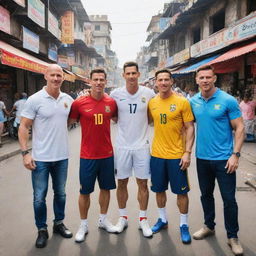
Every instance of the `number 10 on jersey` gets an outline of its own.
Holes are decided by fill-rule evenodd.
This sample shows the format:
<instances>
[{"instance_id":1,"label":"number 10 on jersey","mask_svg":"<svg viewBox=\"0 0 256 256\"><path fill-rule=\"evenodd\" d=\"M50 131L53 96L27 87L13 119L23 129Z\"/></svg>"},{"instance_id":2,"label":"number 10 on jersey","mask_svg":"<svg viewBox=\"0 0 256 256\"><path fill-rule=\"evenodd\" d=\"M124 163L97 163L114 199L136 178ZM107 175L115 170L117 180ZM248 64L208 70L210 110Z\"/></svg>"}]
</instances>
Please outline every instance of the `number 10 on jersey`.
<instances>
[{"instance_id":1,"label":"number 10 on jersey","mask_svg":"<svg viewBox=\"0 0 256 256\"><path fill-rule=\"evenodd\" d=\"M103 124L103 114L94 114L95 121L95 125L99 125Z\"/></svg>"}]
</instances>

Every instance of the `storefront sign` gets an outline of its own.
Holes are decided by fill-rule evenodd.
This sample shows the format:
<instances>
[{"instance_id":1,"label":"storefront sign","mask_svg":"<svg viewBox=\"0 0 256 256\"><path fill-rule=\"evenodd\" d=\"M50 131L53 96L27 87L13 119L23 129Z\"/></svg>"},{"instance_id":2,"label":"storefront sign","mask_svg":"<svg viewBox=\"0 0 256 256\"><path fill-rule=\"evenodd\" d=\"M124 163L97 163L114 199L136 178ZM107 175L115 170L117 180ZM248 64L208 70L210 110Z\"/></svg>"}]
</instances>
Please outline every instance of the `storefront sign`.
<instances>
[{"instance_id":1,"label":"storefront sign","mask_svg":"<svg viewBox=\"0 0 256 256\"><path fill-rule=\"evenodd\" d=\"M74 50L70 49L68 49L67 52L68 64L71 66L75 65L75 54Z\"/></svg>"},{"instance_id":2,"label":"storefront sign","mask_svg":"<svg viewBox=\"0 0 256 256\"><path fill-rule=\"evenodd\" d=\"M36 53L39 53L39 36L34 33L23 26L22 25L23 31L23 48L25 48L32 51Z\"/></svg>"},{"instance_id":3,"label":"storefront sign","mask_svg":"<svg viewBox=\"0 0 256 256\"><path fill-rule=\"evenodd\" d=\"M75 82L75 80L76 76L74 75L68 74L64 72L64 80L71 82Z\"/></svg>"},{"instance_id":4,"label":"storefront sign","mask_svg":"<svg viewBox=\"0 0 256 256\"><path fill-rule=\"evenodd\" d=\"M58 55L58 65L59 65L64 68L69 68L69 66L67 56L62 55Z\"/></svg>"},{"instance_id":5,"label":"storefront sign","mask_svg":"<svg viewBox=\"0 0 256 256\"><path fill-rule=\"evenodd\" d=\"M67 44L74 44L74 12L70 11L66 11L62 17L61 18L62 28L61 35L61 39L62 43Z\"/></svg>"},{"instance_id":6,"label":"storefront sign","mask_svg":"<svg viewBox=\"0 0 256 256\"><path fill-rule=\"evenodd\" d=\"M45 26L45 5L39 0L28 0L28 17L40 26L44 28Z\"/></svg>"},{"instance_id":7,"label":"storefront sign","mask_svg":"<svg viewBox=\"0 0 256 256\"><path fill-rule=\"evenodd\" d=\"M57 62L58 58L57 51L57 45L52 43L49 43L48 54L48 58L52 60Z\"/></svg>"},{"instance_id":8,"label":"storefront sign","mask_svg":"<svg viewBox=\"0 0 256 256\"><path fill-rule=\"evenodd\" d=\"M58 21L56 17L48 10L48 31L52 33L55 37L59 39L60 38L59 33Z\"/></svg>"},{"instance_id":9,"label":"storefront sign","mask_svg":"<svg viewBox=\"0 0 256 256\"><path fill-rule=\"evenodd\" d=\"M0 50L1 54L1 63L5 65L12 66L18 68L27 70L38 73L45 73L47 66L31 61L21 57L13 54L9 52L2 49Z\"/></svg>"},{"instance_id":10,"label":"storefront sign","mask_svg":"<svg viewBox=\"0 0 256 256\"><path fill-rule=\"evenodd\" d=\"M190 48L187 48L179 52L173 56L173 63L175 64L184 62L184 61L189 59L190 57Z\"/></svg>"},{"instance_id":11,"label":"storefront sign","mask_svg":"<svg viewBox=\"0 0 256 256\"><path fill-rule=\"evenodd\" d=\"M85 70L81 68L76 66L72 66L72 72L79 75L85 76L86 75Z\"/></svg>"},{"instance_id":12,"label":"storefront sign","mask_svg":"<svg viewBox=\"0 0 256 256\"><path fill-rule=\"evenodd\" d=\"M25 7L25 0L12 0L15 2L19 5L23 7Z\"/></svg>"},{"instance_id":13,"label":"storefront sign","mask_svg":"<svg viewBox=\"0 0 256 256\"><path fill-rule=\"evenodd\" d=\"M1 5L0 8L0 30L5 32L6 33L10 34L10 15L9 11L4 8Z\"/></svg>"}]
</instances>

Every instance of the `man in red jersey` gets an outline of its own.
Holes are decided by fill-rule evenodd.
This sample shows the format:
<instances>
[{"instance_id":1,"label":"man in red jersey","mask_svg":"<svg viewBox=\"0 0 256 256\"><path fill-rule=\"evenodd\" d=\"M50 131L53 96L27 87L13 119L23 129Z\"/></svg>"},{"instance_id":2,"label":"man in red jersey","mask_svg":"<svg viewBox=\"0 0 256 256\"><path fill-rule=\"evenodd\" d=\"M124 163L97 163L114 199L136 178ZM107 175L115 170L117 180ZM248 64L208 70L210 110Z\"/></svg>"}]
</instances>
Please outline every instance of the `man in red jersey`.
<instances>
[{"instance_id":1,"label":"man in red jersey","mask_svg":"<svg viewBox=\"0 0 256 256\"><path fill-rule=\"evenodd\" d=\"M104 89L107 81L105 71L102 69L93 69L90 74L91 84L91 93L87 96L82 96L73 102L70 115L70 123L79 120L81 125L82 133L80 160L80 187L79 206L81 223L75 238L75 242L83 242L85 236L88 232L88 227L87 216L90 204L90 193L94 192L94 186L97 177L99 183L100 191L99 199L100 209L99 228L102 228L111 233L116 233L116 228L107 218L107 214L110 198L110 190L116 188L114 173L113 150L110 137L110 124L111 118L115 117L117 112L117 107L115 101L104 93Z\"/></svg>"}]
</instances>

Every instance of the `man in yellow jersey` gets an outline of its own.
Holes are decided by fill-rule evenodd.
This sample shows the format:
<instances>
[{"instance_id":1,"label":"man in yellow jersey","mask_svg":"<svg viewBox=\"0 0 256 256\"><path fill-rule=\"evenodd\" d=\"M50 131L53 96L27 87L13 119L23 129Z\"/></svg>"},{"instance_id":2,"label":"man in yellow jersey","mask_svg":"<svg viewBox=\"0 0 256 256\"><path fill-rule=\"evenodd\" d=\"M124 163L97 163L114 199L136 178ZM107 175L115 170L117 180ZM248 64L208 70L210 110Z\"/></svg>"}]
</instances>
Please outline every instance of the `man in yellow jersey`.
<instances>
[{"instance_id":1,"label":"man in yellow jersey","mask_svg":"<svg viewBox=\"0 0 256 256\"><path fill-rule=\"evenodd\" d=\"M151 190L156 193L156 198L159 214L159 218L155 225L152 227L152 231L155 233L168 226L165 206L167 199L166 192L169 183L173 193L177 195L177 203L180 213L180 232L182 243L190 243L191 241L188 224L188 208L189 202L187 192L190 190L187 175L187 169L190 164L191 152L194 140L194 131L193 116L190 105L187 99L178 95L172 91L173 79L171 73L168 69L162 69L155 72L156 84L160 93L156 97L150 100L149 105L149 117L154 123L154 134L150 164L151 172L151 181L152 183Z\"/></svg>"}]
</instances>

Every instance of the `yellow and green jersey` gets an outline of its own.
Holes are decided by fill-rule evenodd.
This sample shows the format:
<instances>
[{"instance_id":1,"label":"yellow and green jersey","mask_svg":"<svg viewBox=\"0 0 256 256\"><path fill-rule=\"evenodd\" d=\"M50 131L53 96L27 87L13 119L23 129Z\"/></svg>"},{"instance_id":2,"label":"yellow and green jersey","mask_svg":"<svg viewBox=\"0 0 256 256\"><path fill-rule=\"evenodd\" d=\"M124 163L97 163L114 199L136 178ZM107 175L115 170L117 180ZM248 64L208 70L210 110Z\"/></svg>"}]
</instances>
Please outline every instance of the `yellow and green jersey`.
<instances>
[{"instance_id":1,"label":"yellow and green jersey","mask_svg":"<svg viewBox=\"0 0 256 256\"><path fill-rule=\"evenodd\" d=\"M190 105L187 99L183 97L179 96L175 94L171 94L171 96L165 99L161 99L159 95L149 101L149 113L153 119L154 125L154 135L152 147L152 151L151 155L155 157L167 159L177 159L181 158L185 150L184 123L187 122L193 121L194 119Z\"/></svg>"}]
</instances>

